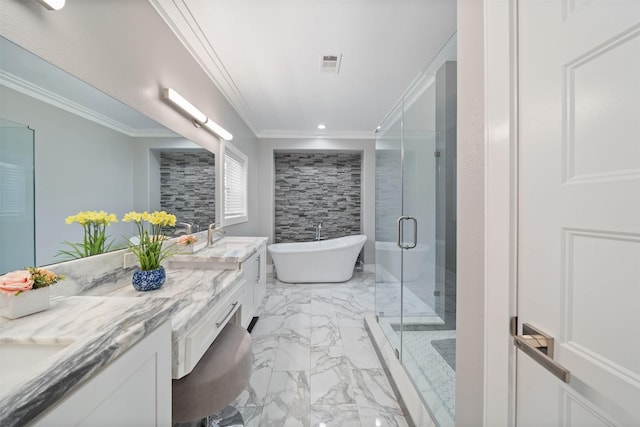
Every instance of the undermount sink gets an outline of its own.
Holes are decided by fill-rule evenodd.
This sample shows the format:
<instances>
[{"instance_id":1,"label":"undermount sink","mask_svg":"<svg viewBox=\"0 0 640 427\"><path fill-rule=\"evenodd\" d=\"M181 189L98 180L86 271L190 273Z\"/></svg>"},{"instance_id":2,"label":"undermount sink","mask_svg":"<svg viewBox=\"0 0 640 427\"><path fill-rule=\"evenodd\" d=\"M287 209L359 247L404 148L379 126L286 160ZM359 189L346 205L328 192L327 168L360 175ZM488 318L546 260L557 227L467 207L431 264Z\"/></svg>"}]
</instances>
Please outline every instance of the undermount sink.
<instances>
[{"instance_id":1,"label":"undermount sink","mask_svg":"<svg viewBox=\"0 0 640 427\"><path fill-rule=\"evenodd\" d=\"M218 243L213 246L223 250L225 249L228 250L235 250L244 248L250 245L251 245L255 243L251 241L223 241Z\"/></svg>"},{"instance_id":2,"label":"undermount sink","mask_svg":"<svg viewBox=\"0 0 640 427\"><path fill-rule=\"evenodd\" d=\"M229 269L230 267L225 266L218 263L207 261L195 261L192 259L177 259L176 260L177 256L167 261L166 264L168 268L180 269L195 270L218 270Z\"/></svg>"},{"instance_id":3,"label":"undermount sink","mask_svg":"<svg viewBox=\"0 0 640 427\"><path fill-rule=\"evenodd\" d=\"M206 269L213 270L237 268L233 263L238 261L231 261L227 258L236 258L243 253L238 252L256 244L255 239L249 239L241 237L225 237L218 240L209 247L198 249L192 254L180 254L172 256L167 262L168 268L189 269Z\"/></svg>"},{"instance_id":4,"label":"undermount sink","mask_svg":"<svg viewBox=\"0 0 640 427\"><path fill-rule=\"evenodd\" d=\"M11 389L25 380L33 376L39 365L66 348L74 342L72 340L65 343L38 344L40 343L0 343L0 379L0 397L6 395Z\"/></svg>"}]
</instances>

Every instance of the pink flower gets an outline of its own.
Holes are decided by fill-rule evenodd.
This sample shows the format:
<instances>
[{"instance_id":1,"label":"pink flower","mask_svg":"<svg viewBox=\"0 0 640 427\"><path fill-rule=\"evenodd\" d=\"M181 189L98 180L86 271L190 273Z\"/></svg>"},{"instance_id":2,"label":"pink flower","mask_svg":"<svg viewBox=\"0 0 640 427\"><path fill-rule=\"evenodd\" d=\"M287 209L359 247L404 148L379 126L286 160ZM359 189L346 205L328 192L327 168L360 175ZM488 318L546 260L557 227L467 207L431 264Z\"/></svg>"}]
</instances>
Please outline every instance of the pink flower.
<instances>
[{"instance_id":1,"label":"pink flower","mask_svg":"<svg viewBox=\"0 0 640 427\"><path fill-rule=\"evenodd\" d=\"M19 292L31 290L34 282L30 272L26 270L20 270L8 273L0 277L0 291L7 294L14 295Z\"/></svg>"},{"instance_id":2,"label":"pink flower","mask_svg":"<svg viewBox=\"0 0 640 427\"><path fill-rule=\"evenodd\" d=\"M188 245L196 242L198 240L192 235L182 235L177 239L177 243L180 245Z\"/></svg>"}]
</instances>

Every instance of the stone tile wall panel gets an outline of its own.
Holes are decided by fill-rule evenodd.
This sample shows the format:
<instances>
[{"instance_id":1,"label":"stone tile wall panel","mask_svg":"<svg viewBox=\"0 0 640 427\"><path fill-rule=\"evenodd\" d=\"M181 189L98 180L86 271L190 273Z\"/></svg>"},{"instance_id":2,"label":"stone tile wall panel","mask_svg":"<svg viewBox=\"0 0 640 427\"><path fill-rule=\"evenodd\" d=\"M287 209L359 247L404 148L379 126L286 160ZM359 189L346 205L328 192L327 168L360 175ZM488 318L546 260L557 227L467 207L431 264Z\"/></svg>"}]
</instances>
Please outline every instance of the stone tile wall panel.
<instances>
[{"instance_id":1,"label":"stone tile wall panel","mask_svg":"<svg viewBox=\"0 0 640 427\"><path fill-rule=\"evenodd\" d=\"M177 216L177 222L185 222L193 225L197 224L200 230L206 229L209 223L215 223L215 157L213 153L205 152L162 152L160 156L160 165L161 183L160 187L161 199L161 209Z\"/></svg>"},{"instance_id":2,"label":"stone tile wall panel","mask_svg":"<svg viewBox=\"0 0 640 427\"><path fill-rule=\"evenodd\" d=\"M275 169L275 242L289 242L310 241L315 238L315 227L318 223L323 222L322 237L326 239L361 233L361 154L355 153L274 153Z\"/></svg>"}]
</instances>

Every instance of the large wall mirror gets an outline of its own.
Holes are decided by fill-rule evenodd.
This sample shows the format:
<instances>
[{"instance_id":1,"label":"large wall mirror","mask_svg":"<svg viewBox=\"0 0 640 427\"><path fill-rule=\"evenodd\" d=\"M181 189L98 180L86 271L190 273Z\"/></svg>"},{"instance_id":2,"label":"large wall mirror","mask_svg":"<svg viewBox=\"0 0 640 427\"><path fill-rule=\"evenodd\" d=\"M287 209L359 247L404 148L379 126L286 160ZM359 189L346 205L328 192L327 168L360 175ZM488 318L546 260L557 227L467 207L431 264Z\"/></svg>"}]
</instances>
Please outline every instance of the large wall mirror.
<instances>
[{"instance_id":1,"label":"large wall mirror","mask_svg":"<svg viewBox=\"0 0 640 427\"><path fill-rule=\"evenodd\" d=\"M122 248L134 231L132 225L120 221L125 212L163 209L176 215L178 222L189 224L193 231L215 221L215 154L189 141L4 38L0 38L0 273L33 265L45 265L66 260L58 252L65 247L63 242L80 242L84 234L79 224L65 224L65 218L82 211L105 211L116 215L119 221L106 228L113 240L112 250ZM185 233L185 229L175 229L176 234Z\"/></svg>"}]
</instances>

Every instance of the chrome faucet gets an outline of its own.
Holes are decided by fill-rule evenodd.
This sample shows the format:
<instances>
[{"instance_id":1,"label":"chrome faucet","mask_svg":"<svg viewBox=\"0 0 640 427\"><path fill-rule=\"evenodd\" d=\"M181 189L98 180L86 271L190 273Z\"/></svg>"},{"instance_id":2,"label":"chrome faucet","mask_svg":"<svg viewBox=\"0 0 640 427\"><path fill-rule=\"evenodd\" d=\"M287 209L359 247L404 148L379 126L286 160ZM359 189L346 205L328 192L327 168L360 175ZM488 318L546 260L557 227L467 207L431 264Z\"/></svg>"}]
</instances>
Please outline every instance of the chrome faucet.
<instances>
[{"instance_id":1,"label":"chrome faucet","mask_svg":"<svg viewBox=\"0 0 640 427\"><path fill-rule=\"evenodd\" d=\"M225 230L222 228L216 228L217 224L213 223L209 224L208 228L207 239L207 247L211 246L215 241L215 233L219 233L221 237L225 234Z\"/></svg>"},{"instance_id":2,"label":"chrome faucet","mask_svg":"<svg viewBox=\"0 0 640 427\"><path fill-rule=\"evenodd\" d=\"M208 228L207 239L207 247L212 246L210 245L214 242L213 241L214 232L216 224L212 224L209 224Z\"/></svg>"},{"instance_id":3,"label":"chrome faucet","mask_svg":"<svg viewBox=\"0 0 640 427\"><path fill-rule=\"evenodd\" d=\"M316 229L315 240L318 241L322 240L321 236L322 226L322 222L320 222L317 226L316 224Z\"/></svg>"},{"instance_id":4,"label":"chrome faucet","mask_svg":"<svg viewBox=\"0 0 640 427\"><path fill-rule=\"evenodd\" d=\"M186 234L191 234L192 232L192 228L191 224L182 222L175 224L175 229L176 229L175 233L178 234L177 228L184 228L186 232Z\"/></svg>"}]
</instances>

